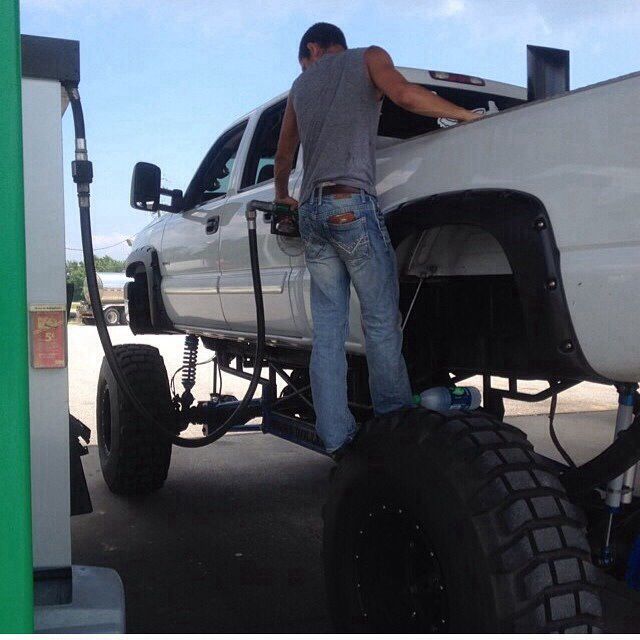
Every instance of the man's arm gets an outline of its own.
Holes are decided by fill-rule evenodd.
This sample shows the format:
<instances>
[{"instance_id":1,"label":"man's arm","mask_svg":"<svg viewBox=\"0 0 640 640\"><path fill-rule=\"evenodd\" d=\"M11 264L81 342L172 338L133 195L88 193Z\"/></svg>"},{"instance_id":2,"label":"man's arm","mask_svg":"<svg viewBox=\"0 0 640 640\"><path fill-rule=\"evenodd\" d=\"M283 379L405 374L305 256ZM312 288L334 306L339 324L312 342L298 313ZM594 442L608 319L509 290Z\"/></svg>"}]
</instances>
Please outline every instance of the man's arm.
<instances>
[{"instance_id":1,"label":"man's arm","mask_svg":"<svg viewBox=\"0 0 640 640\"><path fill-rule=\"evenodd\" d=\"M275 179L275 200L280 203L287 204L296 209L298 204L294 198L290 197L288 188L290 175L295 154L299 141L299 136L296 115L291 98L289 99L286 106L280 133L275 159L274 175Z\"/></svg>"},{"instance_id":2,"label":"man's arm","mask_svg":"<svg viewBox=\"0 0 640 640\"><path fill-rule=\"evenodd\" d=\"M371 80L378 90L399 106L411 112L421 115L433 117L444 117L462 121L470 121L480 118L478 114L458 106L440 97L419 85L408 82L404 77L395 67L390 55L383 49L373 45L365 52L365 59Z\"/></svg>"}]
</instances>

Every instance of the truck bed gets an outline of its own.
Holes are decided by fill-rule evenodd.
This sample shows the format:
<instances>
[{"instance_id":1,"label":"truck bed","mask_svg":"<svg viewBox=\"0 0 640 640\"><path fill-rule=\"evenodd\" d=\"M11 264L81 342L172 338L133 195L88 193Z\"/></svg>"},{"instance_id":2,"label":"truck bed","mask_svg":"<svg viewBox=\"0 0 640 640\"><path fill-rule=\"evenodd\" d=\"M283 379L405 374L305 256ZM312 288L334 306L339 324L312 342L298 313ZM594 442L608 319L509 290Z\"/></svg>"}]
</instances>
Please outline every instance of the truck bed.
<instances>
[{"instance_id":1,"label":"truck bed","mask_svg":"<svg viewBox=\"0 0 640 640\"><path fill-rule=\"evenodd\" d=\"M545 100L522 105L481 120L386 146L378 151L379 198L382 210L390 213L403 204L433 195L466 190L507 189L531 195L540 200L549 216L560 255L561 274L571 319L585 357L593 370L606 379L631 382L640 379L640 342L637 337L636 319L640 316L640 299L635 293L640 276L640 217L636 211L640 197L640 122L636 113L640 97L640 73L635 73ZM479 269L466 271L468 275L481 275L486 272L508 272L503 256L496 254L495 244L485 247L487 258Z\"/></svg>"}]
</instances>

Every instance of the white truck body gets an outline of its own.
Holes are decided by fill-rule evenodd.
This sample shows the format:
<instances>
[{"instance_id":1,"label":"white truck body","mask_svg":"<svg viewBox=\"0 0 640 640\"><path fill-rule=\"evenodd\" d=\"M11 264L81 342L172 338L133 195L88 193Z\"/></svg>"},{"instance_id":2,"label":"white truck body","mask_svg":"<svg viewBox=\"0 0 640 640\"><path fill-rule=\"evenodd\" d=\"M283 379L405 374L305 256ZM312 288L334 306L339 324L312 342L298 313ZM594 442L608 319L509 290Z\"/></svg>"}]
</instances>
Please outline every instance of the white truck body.
<instances>
[{"instance_id":1,"label":"white truck body","mask_svg":"<svg viewBox=\"0 0 640 640\"><path fill-rule=\"evenodd\" d=\"M636 115L640 94L640 74L632 74L545 100L520 105L473 122L433 131L410 139L380 138L377 160L377 186L380 206L384 213L431 195L482 189L504 189L532 195L544 205L555 235L566 302L575 333L587 363L597 375L609 380L632 381L640 380L640 342L635 321L640 315L640 216L637 211L640 198L640 121ZM242 189L243 169L260 116L287 96L282 95L237 121L229 130L246 121L225 194L185 211L161 215L137 235L133 250L154 246L158 250L162 298L168 316L177 330L216 338L239 339L255 335L255 317L244 212L248 199L273 200L273 179ZM268 224L259 219L258 236L268 341L272 344L308 348L313 335L309 301L309 276L305 266L301 240L272 235ZM509 261L494 237L471 227L443 230L441 234L425 233L414 248L439 276L473 276L511 273ZM351 295L349 352L365 352L357 298ZM472 87L474 92L526 100L525 89L487 81L483 87ZM409 81L461 90L459 84L433 81L426 71L403 69ZM303 161L300 153L290 181L292 194L297 196ZM400 259L401 274L417 269L415 260ZM217 232L209 234L205 230L212 216L220 217ZM493 112L488 100L476 106Z\"/></svg>"}]
</instances>

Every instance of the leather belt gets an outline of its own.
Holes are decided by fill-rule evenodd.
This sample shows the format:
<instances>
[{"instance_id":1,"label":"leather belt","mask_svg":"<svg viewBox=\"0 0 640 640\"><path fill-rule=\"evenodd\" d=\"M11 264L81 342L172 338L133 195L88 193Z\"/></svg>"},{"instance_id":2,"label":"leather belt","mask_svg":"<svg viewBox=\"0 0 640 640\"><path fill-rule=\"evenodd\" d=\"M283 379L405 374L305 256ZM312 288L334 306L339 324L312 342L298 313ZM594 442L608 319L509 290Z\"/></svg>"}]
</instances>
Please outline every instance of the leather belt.
<instances>
[{"instance_id":1,"label":"leather belt","mask_svg":"<svg viewBox=\"0 0 640 640\"><path fill-rule=\"evenodd\" d=\"M360 193L360 189L358 188L338 184L336 185L319 186L314 189L314 193L319 193L321 188L323 195L343 195L348 196L356 193Z\"/></svg>"}]
</instances>

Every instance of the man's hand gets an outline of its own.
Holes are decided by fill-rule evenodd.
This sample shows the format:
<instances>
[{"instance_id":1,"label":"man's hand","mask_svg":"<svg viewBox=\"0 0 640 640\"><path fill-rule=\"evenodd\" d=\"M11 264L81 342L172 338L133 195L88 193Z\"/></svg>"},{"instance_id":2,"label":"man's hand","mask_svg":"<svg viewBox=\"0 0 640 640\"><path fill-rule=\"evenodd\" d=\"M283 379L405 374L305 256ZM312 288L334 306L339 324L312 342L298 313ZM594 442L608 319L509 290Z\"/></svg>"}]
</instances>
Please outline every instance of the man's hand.
<instances>
[{"instance_id":1,"label":"man's hand","mask_svg":"<svg viewBox=\"0 0 640 640\"><path fill-rule=\"evenodd\" d=\"M277 204L281 204L289 206L294 211L298 209L299 204L296 199L292 197L288 195L280 198L276 197L274 201Z\"/></svg>"},{"instance_id":2,"label":"man's hand","mask_svg":"<svg viewBox=\"0 0 640 640\"><path fill-rule=\"evenodd\" d=\"M476 120L483 118L486 114L484 113L478 113L474 111L468 111L465 118L461 121L468 122Z\"/></svg>"}]
</instances>

